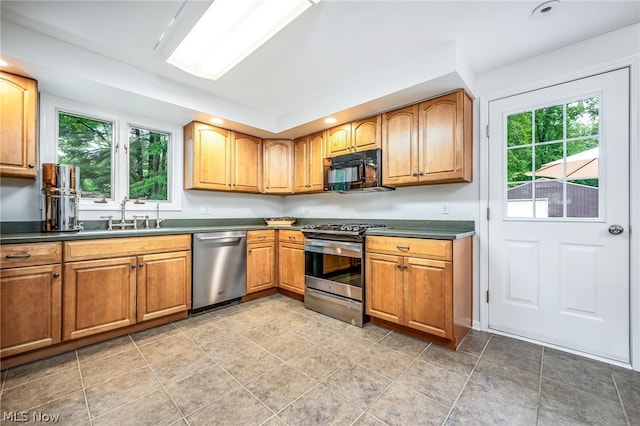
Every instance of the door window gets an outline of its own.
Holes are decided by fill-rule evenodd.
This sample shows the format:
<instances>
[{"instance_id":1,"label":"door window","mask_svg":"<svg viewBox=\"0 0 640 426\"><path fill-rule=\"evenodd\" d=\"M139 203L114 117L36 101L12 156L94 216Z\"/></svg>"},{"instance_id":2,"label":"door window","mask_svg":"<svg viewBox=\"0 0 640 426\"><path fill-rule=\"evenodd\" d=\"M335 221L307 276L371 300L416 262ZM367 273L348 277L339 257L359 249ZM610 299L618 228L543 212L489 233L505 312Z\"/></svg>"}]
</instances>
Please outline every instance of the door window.
<instances>
[{"instance_id":1,"label":"door window","mask_svg":"<svg viewBox=\"0 0 640 426\"><path fill-rule=\"evenodd\" d=\"M570 100L525 111L516 112L506 116L506 162L505 167L506 183L505 194L506 218L556 219L561 218L599 218L602 193L599 184L600 130L599 126L600 110L600 96L593 96L581 99Z\"/></svg>"}]
</instances>

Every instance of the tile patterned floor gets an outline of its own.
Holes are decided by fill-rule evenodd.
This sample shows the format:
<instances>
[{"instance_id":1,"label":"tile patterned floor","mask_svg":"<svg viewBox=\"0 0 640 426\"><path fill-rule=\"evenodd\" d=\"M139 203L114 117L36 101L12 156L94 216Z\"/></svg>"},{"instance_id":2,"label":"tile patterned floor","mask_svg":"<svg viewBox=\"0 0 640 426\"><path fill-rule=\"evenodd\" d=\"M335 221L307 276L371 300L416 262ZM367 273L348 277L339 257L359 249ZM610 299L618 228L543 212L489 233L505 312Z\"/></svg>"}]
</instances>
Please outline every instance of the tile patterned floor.
<instances>
[{"instance_id":1,"label":"tile patterned floor","mask_svg":"<svg viewBox=\"0 0 640 426\"><path fill-rule=\"evenodd\" d=\"M59 415L58 425L307 425L478 425L482 424L531 425L640 425L640 373L631 371L502 336L472 331L456 352L369 324L361 329L305 309L302 303L277 294L266 298L205 313L198 316L2 371L0 405L3 423L40 423Z\"/></svg>"}]
</instances>

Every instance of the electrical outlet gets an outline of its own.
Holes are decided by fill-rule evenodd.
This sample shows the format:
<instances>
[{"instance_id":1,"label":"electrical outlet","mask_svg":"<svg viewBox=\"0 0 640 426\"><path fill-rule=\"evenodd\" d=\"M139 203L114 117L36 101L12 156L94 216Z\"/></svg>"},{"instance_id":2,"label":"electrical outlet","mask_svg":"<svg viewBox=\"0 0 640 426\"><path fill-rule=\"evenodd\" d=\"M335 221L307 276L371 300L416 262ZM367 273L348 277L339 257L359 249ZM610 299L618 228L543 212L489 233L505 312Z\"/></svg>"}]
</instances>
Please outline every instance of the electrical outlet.
<instances>
[{"instance_id":1,"label":"electrical outlet","mask_svg":"<svg viewBox=\"0 0 640 426\"><path fill-rule=\"evenodd\" d=\"M209 215L210 213L210 206L208 205L205 205L201 206L201 214L204 215Z\"/></svg>"},{"instance_id":2,"label":"electrical outlet","mask_svg":"<svg viewBox=\"0 0 640 426\"><path fill-rule=\"evenodd\" d=\"M444 215L448 215L450 214L450 210L449 205L447 202L443 202L441 206L441 214Z\"/></svg>"}]
</instances>

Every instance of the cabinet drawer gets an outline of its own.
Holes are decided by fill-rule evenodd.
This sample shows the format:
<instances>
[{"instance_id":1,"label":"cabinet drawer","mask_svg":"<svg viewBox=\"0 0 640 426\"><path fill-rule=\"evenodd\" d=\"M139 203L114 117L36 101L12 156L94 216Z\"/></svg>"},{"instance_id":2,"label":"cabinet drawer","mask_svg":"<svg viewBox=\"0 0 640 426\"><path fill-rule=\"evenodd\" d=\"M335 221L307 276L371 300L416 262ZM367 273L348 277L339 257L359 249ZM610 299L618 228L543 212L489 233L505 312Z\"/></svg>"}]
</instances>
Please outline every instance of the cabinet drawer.
<instances>
[{"instance_id":1,"label":"cabinet drawer","mask_svg":"<svg viewBox=\"0 0 640 426\"><path fill-rule=\"evenodd\" d=\"M261 230L257 231L247 231L247 244L255 243L270 242L275 241L275 230Z\"/></svg>"},{"instance_id":2,"label":"cabinet drawer","mask_svg":"<svg viewBox=\"0 0 640 426\"><path fill-rule=\"evenodd\" d=\"M304 244L304 235L300 231L296 230L279 230L279 242L287 242L291 243Z\"/></svg>"},{"instance_id":3,"label":"cabinet drawer","mask_svg":"<svg viewBox=\"0 0 640 426\"><path fill-rule=\"evenodd\" d=\"M62 244L59 242L52 242L48 243L16 244L0 245L1 260L0 261L0 268L3 269L17 267L44 265L62 262Z\"/></svg>"},{"instance_id":4,"label":"cabinet drawer","mask_svg":"<svg viewBox=\"0 0 640 426\"><path fill-rule=\"evenodd\" d=\"M452 242L448 240L437 240L413 238L371 236L366 238L366 251L370 252L385 253L397 255L423 257L441 260L452 260Z\"/></svg>"},{"instance_id":5,"label":"cabinet drawer","mask_svg":"<svg viewBox=\"0 0 640 426\"><path fill-rule=\"evenodd\" d=\"M142 237L114 238L109 238L93 240L71 241L64 243L64 258L65 262L78 261L140 255L145 254L169 252L187 250L191 250L191 235L168 235L164 236Z\"/></svg>"}]
</instances>

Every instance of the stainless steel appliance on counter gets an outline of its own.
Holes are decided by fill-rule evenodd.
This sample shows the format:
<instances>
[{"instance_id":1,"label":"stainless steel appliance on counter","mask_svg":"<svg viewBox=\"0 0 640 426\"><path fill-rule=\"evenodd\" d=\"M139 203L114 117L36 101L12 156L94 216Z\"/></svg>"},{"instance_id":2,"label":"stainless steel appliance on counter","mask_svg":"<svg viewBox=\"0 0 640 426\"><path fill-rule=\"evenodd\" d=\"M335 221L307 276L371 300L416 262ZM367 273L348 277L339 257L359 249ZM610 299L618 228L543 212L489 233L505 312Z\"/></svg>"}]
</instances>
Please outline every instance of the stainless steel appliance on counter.
<instances>
[{"instance_id":1,"label":"stainless steel appliance on counter","mask_svg":"<svg viewBox=\"0 0 640 426\"><path fill-rule=\"evenodd\" d=\"M78 167L72 165L49 163L42 163L42 194L43 198L42 215L43 219L42 230L47 232L76 231L82 229L78 220L78 211L80 191L79 186L79 175L80 171Z\"/></svg>"},{"instance_id":2,"label":"stainless steel appliance on counter","mask_svg":"<svg viewBox=\"0 0 640 426\"><path fill-rule=\"evenodd\" d=\"M192 311L200 311L221 303L238 299L246 294L246 267L247 263L246 250L246 231L225 231L224 232L202 233L194 233L192 242L193 250L192 299Z\"/></svg>"},{"instance_id":3,"label":"stainless steel appliance on counter","mask_svg":"<svg viewBox=\"0 0 640 426\"><path fill-rule=\"evenodd\" d=\"M374 227L381 227L385 225L357 224L320 224L304 226L301 230L305 237L304 243L305 257L305 307L343 321L362 327L365 321L364 306L364 234L367 229Z\"/></svg>"},{"instance_id":4,"label":"stainless steel appliance on counter","mask_svg":"<svg viewBox=\"0 0 640 426\"><path fill-rule=\"evenodd\" d=\"M382 186L381 153L381 148L370 150L352 153L324 159L324 190L343 193L355 191L361 192L382 191L387 191L395 189Z\"/></svg>"}]
</instances>

